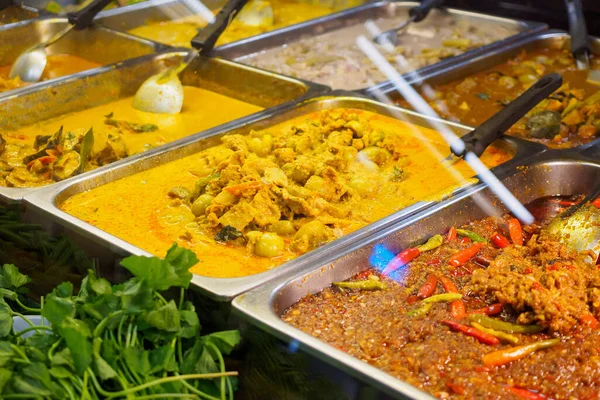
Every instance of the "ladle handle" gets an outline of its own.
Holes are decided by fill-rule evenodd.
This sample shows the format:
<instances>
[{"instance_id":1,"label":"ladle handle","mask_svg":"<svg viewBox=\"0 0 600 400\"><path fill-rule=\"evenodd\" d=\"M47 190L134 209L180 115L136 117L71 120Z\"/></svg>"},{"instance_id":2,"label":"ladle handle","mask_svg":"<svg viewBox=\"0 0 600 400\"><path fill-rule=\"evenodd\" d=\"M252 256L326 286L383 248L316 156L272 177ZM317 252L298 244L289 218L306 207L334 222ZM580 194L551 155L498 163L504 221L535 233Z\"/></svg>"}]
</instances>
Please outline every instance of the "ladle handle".
<instances>
[{"instance_id":1,"label":"ladle handle","mask_svg":"<svg viewBox=\"0 0 600 400\"><path fill-rule=\"evenodd\" d=\"M490 144L501 137L504 133L508 129L528 112L544 99L559 88L562 84L562 76L556 73L552 73L543 77L522 94L471 132L461 138L465 143L465 152L471 151L480 156ZM457 154L459 157L465 153Z\"/></svg>"},{"instance_id":2,"label":"ladle handle","mask_svg":"<svg viewBox=\"0 0 600 400\"><path fill-rule=\"evenodd\" d=\"M412 17L414 22L419 22L427 17L428 13L434 8L440 7L446 0L423 0L418 6L412 7L409 11L409 16Z\"/></svg>"},{"instance_id":3,"label":"ladle handle","mask_svg":"<svg viewBox=\"0 0 600 400\"><path fill-rule=\"evenodd\" d=\"M95 16L107 6L112 0L93 0L89 4L77 11L68 14L68 18L69 22L73 25L75 30L79 30L84 29L90 26Z\"/></svg>"},{"instance_id":4,"label":"ladle handle","mask_svg":"<svg viewBox=\"0 0 600 400\"><path fill-rule=\"evenodd\" d=\"M192 39L191 43L193 47L199 50L200 54L206 54L212 51L216 42L222 33L227 27L233 18L244 6L248 0L230 0L220 11L217 15L214 22L198 32L198 34Z\"/></svg>"},{"instance_id":5,"label":"ladle handle","mask_svg":"<svg viewBox=\"0 0 600 400\"><path fill-rule=\"evenodd\" d=\"M571 54L577 55L583 52L588 53L589 51L589 39L581 0L565 0L567 11L569 26L569 30L571 38Z\"/></svg>"}]
</instances>

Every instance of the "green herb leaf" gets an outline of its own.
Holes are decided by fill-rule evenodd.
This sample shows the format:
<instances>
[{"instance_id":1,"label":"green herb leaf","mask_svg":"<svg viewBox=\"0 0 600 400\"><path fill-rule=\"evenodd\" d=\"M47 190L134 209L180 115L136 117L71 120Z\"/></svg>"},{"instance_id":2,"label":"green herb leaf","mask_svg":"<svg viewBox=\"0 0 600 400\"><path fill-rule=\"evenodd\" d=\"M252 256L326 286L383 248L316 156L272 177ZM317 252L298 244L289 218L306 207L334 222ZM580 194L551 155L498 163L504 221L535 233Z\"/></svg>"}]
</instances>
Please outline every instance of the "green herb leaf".
<instances>
[{"instance_id":1,"label":"green herb leaf","mask_svg":"<svg viewBox=\"0 0 600 400\"><path fill-rule=\"evenodd\" d=\"M34 362L22 369L23 375L38 381L45 387L49 389L51 388L51 378L49 372L47 368L43 363L39 362Z\"/></svg>"},{"instance_id":2,"label":"green herb leaf","mask_svg":"<svg viewBox=\"0 0 600 400\"><path fill-rule=\"evenodd\" d=\"M129 368L134 372L141 375L147 375L151 369L151 365L149 357L149 353L140 347L136 346L137 347L126 347L123 351L123 356L126 363Z\"/></svg>"},{"instance_id":3,"label":"green herb leaf","mask_svg":"<svg viewBox=\"0 0 600 400\"><path fill-rule=\"evenodd\" d=\"M13 350L11 346L10 342L4 341L0 341L0 367L2 367L10 363L13 356Z\"/></svg>"},{"instance_id":4,"label":"green herb leaf","mask_svg":"<svg viewBox=\"0 0 600 400\"><path fill-rule=\"evenodd\" d=\"M90 162L90 158L92 154L94 144L94 140L93 127L91 127L84 136L82 140L80 149L79 154L80 152L81 163L79 168L80 172L85 172Z\"/></svg>"},{"instance_id":5,"label":"green herb leaf","mask_svg":"<svg viewBox=\"0 0 600 400\"><path fill-rule=\"evenodd\" d=\"M145 317L145 321L150 325L160 330L171 332L178 332L180 329L180 318L179 311L175 302L172 299L170 302L156 310L148 312Z\"/></svg>"},{"instance_id":6,"label":"green herb leaf","mask_svg":"<svg viewBox=\"0 0 600 400\"><path fill-rule=\"evenodd\" d=\"M77 320L71 317L66 317L60 325L59 330L71 352L73 359L76 372L81 376L90 364L92 360L92 345L88 338L91 336L90 329L83 321Z\"/></svg>"},{"instance_id":7,"label":"green herb leaf","mask_svg":"<svg viewBox=\"0 0 600 400\"><path fill-rule=\"evenodd\" d=\"M219 368L214 360L213 356L211 354L209 350L205 347L202 352L200 358L196 364L195 369L196 373L214 373L219 371Z\"/></svg>"},{"instance_id":8,"label":"green herb leaf","mask_svg":"<svg viewBox=\"0 0 600 400\"><path fill-rule=\"evenodd\" d=\"M230 330L226 331L216 332L202 337L201 340L205 341L209 341L215 345L216 345L223 354L229 355L235 346L240 343L241 337L239 330Z\"/></svg>"},{"instance_id":9,"label":"green herb leaf","mask_svg":"<svg viewBox=\"0 0 600 400\"><path fill-rule=\"evenodd\" d=\"M215 241L220 242L225 242L229 241L234 240L243 236L242 232L241 232L234 227L229 225L228 225L224 227L214 236Z\"/></svg>"},{"instance_id":10,"label":"green herb leaf","mask_svg":"<svg viewBox=\"0 0 600 400\"><path fill-rule=\"evenodd\" d=\"M3 392L4 388L9 380L10 380L12 376L12 372L9 370L5 368L0 368L0 394Z\"/></svg>"},{"instance_id":11,"label":"green herb leaf","mask_svg":"<svg viewBox=\"0 0 600 400\"><path fill-rule=\"evenodd\" d=\"M136 277L129 280L125 283L121 291L116 293L121 299L122 309L128 314L134 314L153 309L154 305L153 293L152 288L148 285L147 281Z\"/></svg>"},{"instance_id":12,"label":"green herb leaf","mask_svg":"<svg viewBox=\"0 0 600 400\"><path fill-rule=\"evenodd\" d=\"M162 291L174 286L187 288L188 287L193 275L188 271L191 260L198 259L191 250L180 248L175 244L168 252L165 261L155 257L131 256L121 261L121 265L127 269L135 276L145 280L148 285L155 290Z\"/></svg>"},{"instance_id":13,"label":"green herb leaf","mask_svg":"<svg viewBox=\"0 0 600 400\"><path fill-rule=\"evenodd\" d=\"M53 293L47 297L44 306L42 310L42 316L50 321L54 326L58 326L68 317L73 317L75 314L75 305L73 301L69 298L65 298L57 296Z\"/></svg>"},{"instance_id":14,"label":"green herb leaf","mask_svg":"<svg viewBox=\"0 0 600 400\"><path fill-rule=\"evenodd\" d=\"M102 358L100 354L100 350L102 345L102 339L96 337L93 341L93 361L94 371L101 380L103 381L115 378L117 377L117 374L113 368L109 365L107 361Z\"/></svg>"},{"instance_id":15,"label":"green herb leaf","mask_svg":"<svg viewBox=\"0 0 600 400\"><path fill-rule=\"evenodd\" d=\"M12 329L13 322L12 315L12 311L11 309L2 297L0 297L0 338L6 337L11 333Z\"/></svg>"},{"instance_id":16,"label":"green herb leaf","mask_svg":"<svg viewBox=\"0 0 600 400\"><path fill-rule=\"evenodd\" d=\"M488 93L480 92L482 93L476 93L475 95L481 99L483 100L487 100L490 99L490 95L486 94Z\"/></svg>"},{"instance_id":17,"label":"green herb leaf","mask_svg":"<svg viewBox=\"0 0 600 400\"><path fill-rule=\"evenodd\" d=\"M30 378L26 378L22 376L16 375L11 381L13 387L17 393L36 395L31 397L37 398L39 396L49 396L53 393L48 389L43 387L43 386L40 382Z\"/></svg>"},{"instance_id":18,"label":"green herb leaf","mask_svg":"<svg viewBox=\"0 0 600 400\"><path fill-rule=\"evenodd\" d=\"M67 281L60 284L55 288L54 293L58 296L62 298L69 298L73 296L73 284Z\"/></svg>"},{"instance_id":19,"label":"green herb leaf","mask_svg":"<svg viewBox=\"0 0 600 400\"><path fill-rule=\"evenodd\" d=\"M62 350L54 354L51 364L54 366L61 366L68 367L74 371L74 361L71 352L69 348L65 348Z\"/></svg>"},{"instance_id":20,"label":"green herb leaf","mask_svg":"<svg viewBox=\"0 0 600 400\"><path fill-rule=\"evenodd\" d=\"M200 329L200 323L197 315L195 311L184 310L180 310L181 328L179 336L183 338L193 338L199 335Z\"/></svg>"},{"instance_id":21,"label":"green herb leaf","mask_svg":"<svg viewBox=\"0 0 600 400\"><path fill-rule=\"evenodd\" d=\"M67 379L73 376L73 372L66 368L61 366L55 366L50 368L49 372L52 377L59 379Z\"/></svg>"},{"instance_id":22,"label":"green herb leaf","mask_svg":"<svg viewBox=\"0 0 600 400\"><path fill-rule=\"evenodd\" d=\"M177 371L177 364L174 357L174 353L173 348L169 345L164 345L150 351L149 357L152 368L149 373L156 374L163 370L168 372Z\"/></svg>"},{"instance_id":23,"label":"green herb leaf","mask_svg":"<svg viewBox=\"0 0 600 400\"><path fill-rule=\"evenodd\" d=\"M18 268L11 264L5 264L0 275L0 287L5 289L14 290L32 281L28 276L27 276L20 273Z\"/></svg>"}]
</instances>

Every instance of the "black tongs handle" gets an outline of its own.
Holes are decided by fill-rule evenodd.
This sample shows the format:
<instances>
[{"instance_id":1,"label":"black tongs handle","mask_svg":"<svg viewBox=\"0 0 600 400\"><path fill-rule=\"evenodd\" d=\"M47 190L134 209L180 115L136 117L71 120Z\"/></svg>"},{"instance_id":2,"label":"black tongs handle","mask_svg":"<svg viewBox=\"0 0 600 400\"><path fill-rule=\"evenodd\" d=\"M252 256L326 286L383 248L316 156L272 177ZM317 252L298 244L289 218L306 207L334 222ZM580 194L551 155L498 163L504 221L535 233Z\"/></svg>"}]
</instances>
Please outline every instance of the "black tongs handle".
<instances>
[{"instance_id":1,"label":"black tongs handle","mask_svg":"<svg viewBox=\"0 0 600 400\"><path fill-rule=\"evenodd\" d=\"M433 8L440 7L446 0L423 0L419 5L409 9L409 16L412 17L414 22L418 22L424 19Z\"/></svg>"},{"instance_id":2,"label":"black tongs handle","mask_svg":"<svg viewBox=\"0 0 600 400\"><path fill-rule=\"evenodd\" d=\"M112 0L93 0L89 4L77 11L68 14L68 18L69 22L73 25L75 30L79 30L84 29L91 25L95 16L107 6Z\"/></svg>"},{"instance_id":3,"label":"black tongs handle","mask_svg":"<svg viewBox=\"0 0 600 400\"><path fill-rule=\"evenodd\" d=\"M556 73L552 73L543 77L522 94L471 132L461 138L465 143L465 151L460 154L455 154L459 156L470 151L480 156L490 144L501 137L504 133L508 129L539 103L559 88L562 84L562 76Z\"/></svg>"},{"instance_id":4,"label":"black tongs handle","mask_svg":"<svg viewBox=\"0 0 600 400\"><path fill-rule=\"evenodd\" d=\"M236 14L244 7L248 0L229 0L216 16L215 22L200 30L196 36L192 39L191 43L193 47L199 50L200 54L206 54L212 51L216 42L222 33L227 27Z\"/></svg>"},{"instance_id":5,"label":"black tongs handle","mask_svg":"<svg viewBox=\"0 0 600 400\"><path fill-rule=\"evenodd\" d=\"M588 33L582 6L581 0L565 0L565 4L567 8L570 35L571 37L571 53L577 55L583 52L588 53L590 49Z\"/></svg>"}]
</instances>

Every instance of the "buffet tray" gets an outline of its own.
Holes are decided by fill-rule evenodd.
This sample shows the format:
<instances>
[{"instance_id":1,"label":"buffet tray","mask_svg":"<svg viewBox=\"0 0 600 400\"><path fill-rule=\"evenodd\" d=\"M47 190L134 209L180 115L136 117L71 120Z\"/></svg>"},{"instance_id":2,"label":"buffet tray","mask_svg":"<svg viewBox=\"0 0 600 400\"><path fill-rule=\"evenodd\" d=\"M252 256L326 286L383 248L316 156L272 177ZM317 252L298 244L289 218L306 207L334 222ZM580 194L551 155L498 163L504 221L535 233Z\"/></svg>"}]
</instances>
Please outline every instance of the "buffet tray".
<instances>
[{"instance_id":1,"label":"buffet tray","mask_svg":"<svg viewBox=\"0 0 600 400\"><path fill-rule=\"evenodd\" d=\"M95 20L99 24L116 30L127 31L135 28L150 22L155 23L167 21L193 15L199 12L193 8L200 6L196 1L182 0L149 0L144 2L128 6L113 9L101 12ZM208 0L201 3L203 6L212 11L217 10L225 4L225 0Z\"/></svg>"},{"instance_id":2,"label":"buffet tray","mask_svg":"<svg viewBox=\"0 0 600 400\"><path fill-rule=\"evenodd\" d=\"M40 14L37 9L20 4L14 4L3 7L0 3L0 29L6 29L17 25L22 24L26 21L31 20L37 18Z\"/></svg>"},{"instance_id":3,"label":"buffet tray","mask_svg":"<svg viewBox=\"0 0 600 400\"><path fill-rule=\"evenodd\" d=\"M507 211L504 205L482 184L477 187L377 233L363 240L356 240L342 251L330 252L310 271L280 278L240 296L233 300L233 309L236 314L283 340L292 342L313 355L355 376L363 379L395 397L417 399L431 399L429 395L402 381L282 321L279 317L285 310L308 294L318 293L335 281L344 281L369 267L369 258L375 244L381 244L394 253L424 242L430 237L446 230L452 226L460 226L472 220L486 217L491 215L478 206L483 200L494 206L500 215ZM575 154L572 158L544 160L540 157L527 167L516 169L513 174L501 181L523 204L540 197L559 194L566 195L586 193L600 180L600 165Z\"/></svg>"},{"instance_id":4,"label":"buffet tray","mask_svg":"<svg viewBox=\"0 0 600 400\"><path fill-rule=\"evenodd\" d=\"M401 1L393 2L382 1L366 4L326 16L231 43L215 48L213 55L242 62L247 57L275 47L280 47L305 37L314 37L332 31L356 25L372 19L405 13L408 20L408 10L420 3L408 1ZM456 63L470 59L495 49L501 48L512 42L532 34L547 29L547 25L542 23L526 21L519 21L455 9L444 9L458 19L465 19L478 24L498 25L506 27L517 28L520 33L497 42L468 51L460 55L442 60L436 63L406 74L402 76L410 83L418 80L419 75L427 74L433 71L442 71L446 70ZM383 82L371 87L371 89L389 86L390 82ZM362 88L357 92L365 92L368 88Z\"/></svg>"},{"instance_id":5,"label":"buffet tray","mask_svg":"<svg viewBox=\"0 0 600 400\"><path fill-rule=\"evenodd\" d=\"M284 108L266 110L259 119L251 123L238 123L236 127L224 126L208 131L204 135L187 138L175 144L109 166L36 191L25 197L25 204L28 210L41 215L41 220L53 221L73 232L90 240L95 243L100 243L120 255L151 255L142 249L62 211L58 206L73 195L195 153L220 143L220 138L226 134L245 134L252 130L264 129L300 115L316 111L341 107L367 110L422 126L429 126L434 122L440 121L392 106L388 106L368 99L356 97L352 92L334 91L330 96L301 101ZM435 204L431 201L420 201L391 215L295 259L263 273L244 277L232 278L214 278L194 275L192 284L206 294L218 300L229 300L239 294L292 271L305 270L313 266L318 258L328 254L336 254L345 247L416 212ZM525 159L540 152L542 146L533 146L528 142L508 138L496 143L515 155L512 159L491 170L499 175L523 163ZM446 123L448 127L460 135L469 131L461 125ZM456 191L460 192L471 185L466 185Z\"/></svg>"},{"instance_id":6,"label":"buffet tray","mask_svg":"<svg viewBox=\"0 0 600 400\"><path fill-rule=\"evenodd\" d=\"M73 74L28 85L28 86L0 93L0 99L8 97L14 97L22 93L34 90L44 85L74 77L82 77L100 70L110 65L134 58L148 55L165 48L165 46L106 28L97 26L93 26L84 30L74 30L57 42L46 49L47 54L68 54L80 57L105 66ZM19 55L34 45L48 39L69 25L67 18L44 18L31 20L18 24L12 24L12 27L0 27L0 66L12 64Z\"/></svg>"},{"instance_id":7,"label":"buffet tray","mask_svg":"<svg viewBox=\"0 0 600 400\"><path fill-rule=\"evenodd\" d=\"M503 63L516 56L524 50L528 52L550 47L555 47L562 48L563 44L568 47L570 40L570 35L564 31L558 30L549 30L549 31L537 33L516 42L506 44L504 47L491 50L487 53L470 60L465 60L454 65L452 69L431 71L422 75L420 82L414 82L421 84L442 85L453 81L462 79L481 71ZM388 84L387 86L380 88L376 95L374 90L365 92L366 96L381 98L382 94L393 101L400 96L393 84ZM600 38L590 37L590 44L595 54L600 54ZM571 149L583 150L600 142L600 138L593 141ZM566 151L564 150L554 150L557 151Z\"/></svg>"},{"instance_id":8,"label":"buffet tray","mask_svg":"<svg viewBox=\"0 0 600 400\"><path fill-rule=\"evenodd\" d=\"M93 73L71 75L69 79L47 84L37 90L28 87L10 96L0 97L0 113L6 117L0 119L0 129L15 129L19 127L29 125L68 113L96 106L133 95L144 80L168 67L177 65L188 51L168 50L160 53L127 61L115 67L108 66L95 69ZM313 96L328 91L327 87L281 76L228 61L203 57L199 57L179 75L183 84L195 86L250 103L265 108L276 107L301 97ZM0 203L20 202L25 195L41 188L22 188L0 187ZM252 120L266 112L262 111L237 120L242 121ZM133 163L146 153L142 153L128 158ZM222 126L233 127L234 123L230 122ZM104 171L111 166L105 166L98 169ZM35 107L36 113L31 111ZM85 173L81 177L89 175Z\"/></svg>"}]
</instances>

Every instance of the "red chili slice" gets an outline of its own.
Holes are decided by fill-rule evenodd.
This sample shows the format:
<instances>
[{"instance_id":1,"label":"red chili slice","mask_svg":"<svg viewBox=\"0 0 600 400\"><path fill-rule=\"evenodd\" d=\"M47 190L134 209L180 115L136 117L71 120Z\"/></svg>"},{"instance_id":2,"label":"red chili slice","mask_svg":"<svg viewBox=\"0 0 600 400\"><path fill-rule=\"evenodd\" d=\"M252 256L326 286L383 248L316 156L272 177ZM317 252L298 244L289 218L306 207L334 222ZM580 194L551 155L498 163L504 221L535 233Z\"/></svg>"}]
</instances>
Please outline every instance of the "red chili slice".
<instances>
[{"instance_id":1,"label":"red chili slice","mask_svg":"<svg viewBox=\"0 0 600 400\"><path fill-rule=\"evenodd\" d=\"M481 331L472 327L460 324L453 321L445 320L441 322L447 325L452 329L458 331L467 335L473 337L482 343L490 345L495 345L500 344L499 339L487 333Z\"/></svg>"},{"instance_id":2,"label":"red chili slice","mask_svg":"<svg viewBox=\"0 0 600 400\"><path fill-rule=\"evenodd\" d=\"M408 248L395 256L388 264L382 272L383 275L387 275L393 272L407 264L414 259L419 256L420 252L417 248Z\"/></svg>"},{"instance_id":3,"label":"red chili slice","mask_svg":"<svg viewBox=\"0 0 600 400\"><path fill-rule=\"evenodd\" d=\"M418 292L417 297L421 298L422 299L429 297L434 293L437 285L438 279L436 275L434 274L430 274L427 279Z\"/></svg>"},{"instance_id":4,"label":"red chili slice","mask_svg":"<svg viewBox=\"0 0 600 400\"><path fill-rule=\"evenodd\" d=\"M483 243L475 243L475 244L467 248L456 253L448 259L448 264L453 265L451 266L457 267L464 264L476 255L483 245Z\"/></svg>"},{"instance_id":5,"label":"red chili slice","mask_svg":"<svg viewBox=\"0 0 600 400\"><path fill-rule=\"evenodd\" d=\"M507 238L502 235L498 234L496 234L492 236L491 240L494 245L499 248L504 248L510 245L510 243Z\"/></svg>"},{"instance_id":6,"label":"red chili slice","mask_svg":"<svg viewBox=\"0 0 600 400\"><path fill-rule=\"evenodd\" d=\"M508 222L508 226L510 235L512 242L516 245L523 245L523 234L521 225L518 219L514 218L510 218Z\"/></svg>"}]
</instances>

